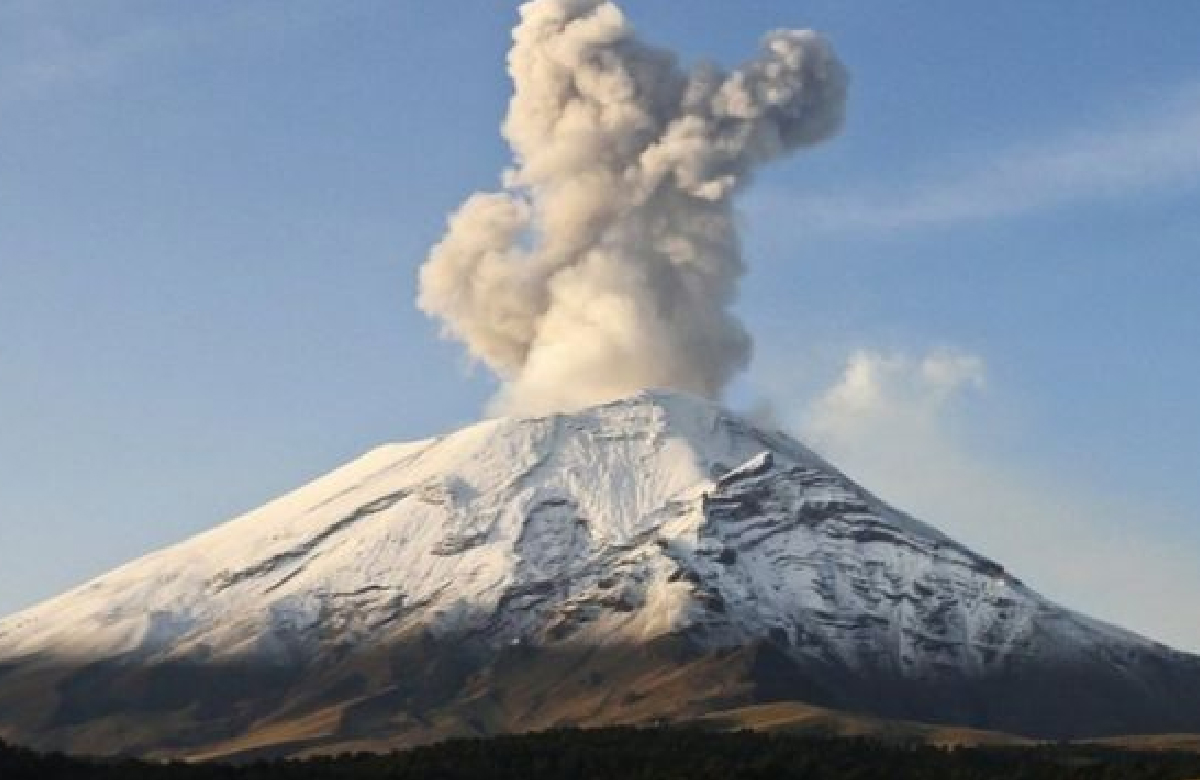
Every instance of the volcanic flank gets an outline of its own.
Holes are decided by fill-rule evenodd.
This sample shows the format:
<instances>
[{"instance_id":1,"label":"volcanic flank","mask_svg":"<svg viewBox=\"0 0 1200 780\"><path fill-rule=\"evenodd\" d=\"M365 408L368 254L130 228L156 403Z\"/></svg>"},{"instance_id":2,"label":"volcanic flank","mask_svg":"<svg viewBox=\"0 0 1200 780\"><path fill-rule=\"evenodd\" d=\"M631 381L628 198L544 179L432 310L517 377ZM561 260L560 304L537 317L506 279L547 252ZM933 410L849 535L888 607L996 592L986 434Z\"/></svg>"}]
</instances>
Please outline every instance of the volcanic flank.
<instances>
[{"instance_id":1,"label":"volcanic flank","mask_svg":"<svg viewBox=\"0 0 1200 780\"><path fill-rule=\"evenodd\" d=\"M434 440L383 447L317 481L222 527L140 560L0 624L0 736L25 743L79 751L178 755L295 752L414 744L454 734L481 734L563 725L686 719L755 702L797 700L862 712L1052 737L1200 730L1200 660L1047 602L998 565L883 503L800 444L689 395L647 393L572 414L491 420Z\"/></svg>"}]
</instances>

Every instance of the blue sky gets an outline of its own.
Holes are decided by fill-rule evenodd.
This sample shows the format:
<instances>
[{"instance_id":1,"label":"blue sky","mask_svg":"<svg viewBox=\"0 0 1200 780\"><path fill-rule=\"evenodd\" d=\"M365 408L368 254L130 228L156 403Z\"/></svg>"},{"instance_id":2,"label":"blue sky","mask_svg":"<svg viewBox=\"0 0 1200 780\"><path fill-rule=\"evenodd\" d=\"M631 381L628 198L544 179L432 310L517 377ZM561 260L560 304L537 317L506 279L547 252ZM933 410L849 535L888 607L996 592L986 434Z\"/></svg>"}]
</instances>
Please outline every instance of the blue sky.
<instances>
[{"instance_id":1,"label":"blue sky","mask_svg":"<svg viewBox=\"0 0 1200 780\"><path fill-rule=\"evenodd\" d=\"M268 1L189 3L119 1L0 0L0 615L251 508L382 442L427 436L477 419L495 386L414 309L415 271L452 210L468 192L494 185L507 157L497 129L509 92L503 61L516 4L442 0L436 3ZM755 364L729 395L739 408L766 408L880 493L995 557L1049 596L1181 646L1200 651L1200 410L1200 59L1200 7L1192 3L998 3L690 2L625 3L642 35L692 61L707 57L733 66L773 27L814 27L829 35L852 75L847 126L838 139L767 170L741 204L749 266L738 309L758 342Z\"/></svg>"}]
</instances>

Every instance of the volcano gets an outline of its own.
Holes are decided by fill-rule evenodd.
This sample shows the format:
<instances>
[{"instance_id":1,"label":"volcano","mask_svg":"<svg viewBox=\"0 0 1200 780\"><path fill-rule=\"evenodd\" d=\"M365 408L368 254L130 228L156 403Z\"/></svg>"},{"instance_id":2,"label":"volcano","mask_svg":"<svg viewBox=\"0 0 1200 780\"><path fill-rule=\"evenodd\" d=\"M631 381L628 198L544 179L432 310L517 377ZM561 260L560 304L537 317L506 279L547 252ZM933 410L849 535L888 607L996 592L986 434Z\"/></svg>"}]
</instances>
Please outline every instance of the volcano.
<instances>
[{"instance_id":1,"label":"volcano","mask_svg":"<svg viewBox=\"0 0 1200 780\"><path fill-rule=\"evenodd\" d=\"M276 501L171 548L156 552L0 623L0 738L42 748L158 756L278 755L408 746L456 735L481 735L568 725L677 722L767 702L798 702L879 717L942 723L1052 739L1200 730L1200 659L1050 602L1002 566L883 502L799 442L690 395L647 392L569 414L489 420L436 439L381 447Z\"/></svg>"}]
</instances>

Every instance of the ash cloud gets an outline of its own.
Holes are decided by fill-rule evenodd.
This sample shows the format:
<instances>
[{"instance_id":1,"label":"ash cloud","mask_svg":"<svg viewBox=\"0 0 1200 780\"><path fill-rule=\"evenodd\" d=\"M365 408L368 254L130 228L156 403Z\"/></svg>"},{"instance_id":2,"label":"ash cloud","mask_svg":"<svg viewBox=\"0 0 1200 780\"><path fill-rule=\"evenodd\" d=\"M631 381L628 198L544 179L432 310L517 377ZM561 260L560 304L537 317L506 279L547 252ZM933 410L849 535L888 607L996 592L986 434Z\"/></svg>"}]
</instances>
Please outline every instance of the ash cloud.
<instances>
[{"instance_id":1,"label":"ash cloud","mask_svg":"<svg viewBox=\"0 0 1200 780\"><path fill-rule=\"evenodd\" d=\"M500 191L472 194L450 219L445 237L433 248L420 271L418 305L501 379L502 387L493 407L503 413L545 413L604 401L650 387L672 388L714 398L751 357L751 338L730 310L744 269L735 222L734 199L758 166L834 135L842 123L846 89L845 71L827 42L814 31L778 30L765 35L759 56L731 73L706 64L684 71L671 53L641 43L616 4L603 0L535 0L522 6L508 61L514 91L502 129L515 158Z\"/></svg>"}]
</instances>

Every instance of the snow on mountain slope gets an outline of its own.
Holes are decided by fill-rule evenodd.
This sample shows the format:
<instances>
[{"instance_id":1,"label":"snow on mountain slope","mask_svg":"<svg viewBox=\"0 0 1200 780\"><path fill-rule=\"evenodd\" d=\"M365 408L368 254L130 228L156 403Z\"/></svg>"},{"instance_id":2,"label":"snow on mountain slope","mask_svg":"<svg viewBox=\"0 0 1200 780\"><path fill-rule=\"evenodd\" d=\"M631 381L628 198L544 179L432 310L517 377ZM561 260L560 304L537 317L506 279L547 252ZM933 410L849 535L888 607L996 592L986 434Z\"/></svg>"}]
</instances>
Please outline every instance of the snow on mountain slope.
<instances>
[{"instance_id":1,"label":"snow on mountain slope","mask_svg":"<svg viewBox=\"0 0 1200 780\"><path fill-rule=\"evenodd\" d=\"M703 400L658 391L563 416L487 421L441 438L381 448L278 500L197 537L128 565L0 623L0 664L58 657L139 661L253 659L282 664L304 663L418 635L464 638L490 646L634 643L683 634L705 647L723 647L770 639L796 659L919 677L946 671L979 675L1031 656L1068 663L1101 660L1119 671L1141 657L1170 657L1171 651L1137 636L1059 608L1032 592L1000 567L868 494L810 451L782 434L761 430Z\"/></svg>"}]
</instances>

